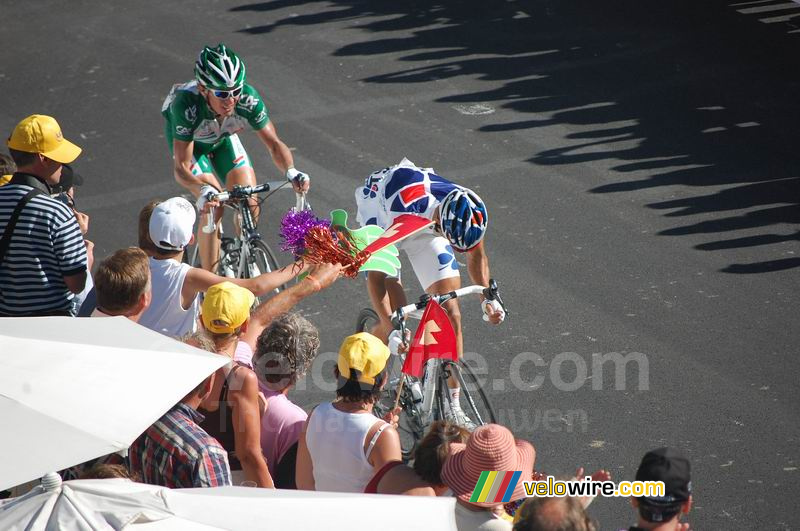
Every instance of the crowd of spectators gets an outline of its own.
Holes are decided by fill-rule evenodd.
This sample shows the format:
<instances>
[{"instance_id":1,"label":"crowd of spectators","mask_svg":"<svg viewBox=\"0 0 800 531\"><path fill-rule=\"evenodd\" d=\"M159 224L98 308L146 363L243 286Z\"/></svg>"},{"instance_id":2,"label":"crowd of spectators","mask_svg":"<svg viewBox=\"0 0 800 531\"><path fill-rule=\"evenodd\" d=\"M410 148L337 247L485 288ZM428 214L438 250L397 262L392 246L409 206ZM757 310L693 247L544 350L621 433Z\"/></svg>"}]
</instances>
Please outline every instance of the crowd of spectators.
<instances>
[{"instance_id":1,"label":"crowd of spectators","mask_svg":"<svg viewBox=\"0 0 800 531\"><path fill-rule=\"evenodd\" d=\"M292 310L297 303L331 286L341 274L339 263L308 268L299 263L250 279L227 279L183 262L183 255L194 240L196 213L193 205L179 196L146 204L139 214L139 246L116 250L93 269L92 243L85 239L90 218L76 209L74 187L84 180L68 165L77 159L82 149L65 139L55 118L35 114L19 122L8 140L10 156L0 155L0 316L122 316L148 328L229 359L228 363L201 382L135 440L125 458L115 455L79 465L63 473L68 478L121 478L174 488L249 485L257 487L421 496L455 497L455 520L459 530L593 530L597 526L585 512L591 498L527 497L520 481L509 504L470 501L482 471L521 471L522 479L542 479L542 473L535 471L536 451L530 442L516 439L508 428L492 423L473 430L438 420L419 443L411 461L404 463L397 427L399 409L380 419L372 411L386 384L389 348L369 332L351 335L342 341L334 371L336 395L307 412L289 399L289 394L309 369L320 347L320 335L313 323ZM689 526L679 521L692 507L689 461L673 448L659 448L644 455L635 480L665 482L665 496L631 498L633 530L686 530ZM308 275L255 306L254 302L302 273ZM610 473L601 470L590 476L596 480L610 480Z\"/></svg>"}]
</instances>

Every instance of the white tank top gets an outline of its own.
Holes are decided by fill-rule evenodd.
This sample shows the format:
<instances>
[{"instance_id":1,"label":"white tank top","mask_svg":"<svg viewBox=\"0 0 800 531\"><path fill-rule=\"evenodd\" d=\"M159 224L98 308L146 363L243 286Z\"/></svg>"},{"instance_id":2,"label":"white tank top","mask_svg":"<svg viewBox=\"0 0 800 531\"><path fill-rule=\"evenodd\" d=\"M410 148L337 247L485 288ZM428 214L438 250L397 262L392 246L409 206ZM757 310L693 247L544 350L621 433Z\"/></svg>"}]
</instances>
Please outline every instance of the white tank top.
<instances>
[{"instance_id":1,"label":"white tank top","mask_svg":"<svg viewBox=\"0 0 800 531\"><path fill-rule=\"evenodd\" d=\"M168 336L175 337L180 337L196 331L199 312L199 297L195 297L188 309L183 309L181 305L181 293L186 275L191 266L172 259L157 260L151 257L149 260L152 286L152 300L149 307L140 318L139 324Z\"/></svg>"},{"instance_id":2,"label":"white tank top","mask_svg":"<svg viewBox=\"0 0 800 531\"><path fill-rule=\"evenodd\" d=\"M329 401L318 406L313 410L306 432L306 443L311 457L316 491L329 491L363 493L366 486L373 476L375 471L368 461L368 457L378 438L387 424L371 414L363 413L348 413L337 410ZM366 453L364 449L367 434L376 422L383 423L372 439Z\"/></svg>"}]
</instances>

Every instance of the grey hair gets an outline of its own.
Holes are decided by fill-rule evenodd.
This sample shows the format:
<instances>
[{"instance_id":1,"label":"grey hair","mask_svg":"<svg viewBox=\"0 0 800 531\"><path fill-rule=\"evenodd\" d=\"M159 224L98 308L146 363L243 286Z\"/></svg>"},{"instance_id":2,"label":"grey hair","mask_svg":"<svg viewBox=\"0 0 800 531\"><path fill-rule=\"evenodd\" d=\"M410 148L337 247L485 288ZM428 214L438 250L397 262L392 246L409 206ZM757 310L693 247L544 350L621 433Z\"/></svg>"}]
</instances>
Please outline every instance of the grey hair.
<instances>
[{"instance_id":1,"label":"grey hair","mask_svg":"<svg viewBox=\"0 0 800 531\"><path fill-rule=\"evenodd\" d=\"M280 315L274 319L258 338L253 359L254 369L259 378L273 390L279 391L293 384L305 375L317 355L320 345L319 332L313 324L299 314L293 312Z\"/></svg>"}]
</instances>

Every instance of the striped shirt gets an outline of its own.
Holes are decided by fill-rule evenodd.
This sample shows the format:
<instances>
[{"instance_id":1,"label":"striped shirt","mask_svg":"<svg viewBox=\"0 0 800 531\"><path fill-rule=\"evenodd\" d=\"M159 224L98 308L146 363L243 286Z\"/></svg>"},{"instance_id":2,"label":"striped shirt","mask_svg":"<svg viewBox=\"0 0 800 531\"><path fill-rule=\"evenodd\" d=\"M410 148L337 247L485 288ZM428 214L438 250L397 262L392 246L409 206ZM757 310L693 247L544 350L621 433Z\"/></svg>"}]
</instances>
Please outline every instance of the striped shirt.
<instances>
[{"instance_id":1,"label":"striped shirt","mask_svg":"<svg viewBox=\"0 0 800 531\"><path fill-rule=\"evenodd\" d=\"M211 487L231 485L231 476L226 450L197 424L205 418L198 411L183 403L179 403L157 421L133 443L129 451L130 467L132 472L140 473L143 483L175 488Z\"/></svg>"},{"instance_id":2,"label":"striped shirt","mask_svg":"<svg viewBox=\"0 0 800 531\"><path fill-rule=\"evenodd\" d=\"M23 209L20 215L4 259L0 267L0 313L14 315L69 310L73 296L67 287L63 277L85 272L87 267L87 254L82 234L74 214L70 208L45 194L38 194L33 197ZM17 204L32 187L20 184L8 184L0 188L0 232L5 229Z\"/></svg>"}]
</instances>

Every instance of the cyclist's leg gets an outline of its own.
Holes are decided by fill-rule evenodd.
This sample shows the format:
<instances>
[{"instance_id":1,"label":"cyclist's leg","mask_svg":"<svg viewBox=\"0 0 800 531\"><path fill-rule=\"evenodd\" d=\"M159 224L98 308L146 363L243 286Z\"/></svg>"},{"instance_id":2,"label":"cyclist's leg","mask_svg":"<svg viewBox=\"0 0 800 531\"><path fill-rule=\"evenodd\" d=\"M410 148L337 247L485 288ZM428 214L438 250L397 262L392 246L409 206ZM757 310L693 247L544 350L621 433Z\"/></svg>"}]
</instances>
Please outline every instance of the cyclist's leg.
<instances>
[{"instance_id":1,"label":"cyclist's leg","mask_svg":"<svg viewBox=\"0 0 800 531\"><path fill-rule=\"evenodd\" d=\"M441 294L457 289L461 287L460 273L454 251L447 240L428 231L427 230L404 241L399 245L407 254L417 277L426 292L430 294ZM460 311L457 298L446 302L443 306L447 313L456 335L458 356L461 357L463 352Z\"/></svg>"},{"instance_id":2,"label":"cyclist's leg","mask_svg":"<svg viewBox=\"0 0 800 531\"><path fill-rule=\"evenodd\" d=\"M387 343L388 336L392 329L391 319L391 314L393 310L406 304L406 299L403 287L399 278L394 277L390 277L383 273L375 271L370 271L367 275L367 289L373 308L379 316L379 322L370 332Z\"/></svg>"},{"instance_id":3,"label":"cyclist's leg","mask_svg":"<svg viewBox=\"0 0 800 531\"><path fill-rule=\"evenodd\" d=\"M256 176L250 159L237 135L231 135L222 142L220 146L215 149L210 158L217 174L223 176L222 180L227 189L231 190L234 185L251 186L256 185ZM250 198L250 208L255 222L258 222L259 211L256 198Z\"/></svg>"},{"instance_id":4,"label":"cyclist's leg","mask_svg":"<svg viewBox=\"0 0 800 531\"><path fill-rule=\"evenodd\" d=\"M206 219L199 219L196 240L199 255L202 268L213 272L215 264L219 261L219 240L217 232L209 234L202 231L202 227L205 225ZM215 173L212 165L207 156L197 151L193 154L191 170L193 175L198 175L202 173L210 173L214 174L219 178L221 174ZM173 128L168 120L165 125L165 138L171 154L173 154L173 139L172 134ZM199 192L199 186L189 189L196 199ZM220 211L215 217L218 222L221 215Z\"/></svg>"}]
</instances>

